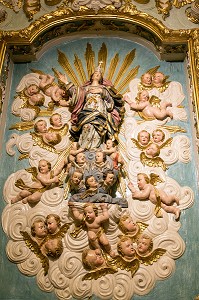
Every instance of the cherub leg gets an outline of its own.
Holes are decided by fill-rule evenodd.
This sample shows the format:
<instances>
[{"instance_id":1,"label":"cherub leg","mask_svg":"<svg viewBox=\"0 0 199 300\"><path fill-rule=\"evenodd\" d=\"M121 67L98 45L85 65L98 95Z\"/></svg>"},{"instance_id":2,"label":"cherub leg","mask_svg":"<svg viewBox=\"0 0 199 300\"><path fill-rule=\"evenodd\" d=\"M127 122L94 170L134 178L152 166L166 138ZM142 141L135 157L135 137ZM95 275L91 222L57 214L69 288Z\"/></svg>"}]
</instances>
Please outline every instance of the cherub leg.
<instances>
[{"instance_id":1,"label":"cherub leg","mask_svg":"<svg viewBox=\"0 0 199 300\"><path fill-rule=\"evenodd\" d=\"M37 192L36 192L31 195L23 199L23 201L22 201L24 204L28 202L28 203L33 204L35 204L40 201L42 194L43 193Z\"/></svg>"},{"instance_id":2,"label":"cherub leg","mask_svg":"<svg viewBox=\"0 0 199 300\"><path fill-rule=\"evenodd\" d=\"M11 203L13 204L20 201L25 198L29 196L30 194L31 196L31 192L30 192L27 190L23 190L19 192L17 196L11 199Z\"/></svg>"},{"instance_id":3,"label":"cherub leg","mask_svg":"<svg viewBox=\"0 0 199 300\"><path fill-rule=\"evenodd\" d=\"M159 120L163 120L167 117L173 118L173 113L165 109L158 109L154 108L153 114L154 112L154 117Z\"/></svg>"},{"instance_id":4,"label":"cherub leg","mask_svg":"<svg viewBox=\"0 0 199 300\"><path fill-rule=\"evenodd\" d=\"M89 231L88 234L88 239L91 246L95 249L100 249L100 247L97 236L94 232Z\"/></svg>"},{"instance_id":5,"label":"cherub leg","mask_svg":"<svg viewBox=\"0 0 199 300\"><path fill-rule=\"evenodd\" d=\"M179 204L179 198L174 195L169 195L165 193L165 192L161 190L160 193L160 195L162 202L166 204L167 205L173 205L171 204L176 203L178 206Z\"/></svg>"},{"instance_id":6,"label":"cherub leg","mask_svg":"<svg viewBox=\"0 0 199 300\"><path fill-rule=\"evenodd\" d=\"M99 238L100 243L102 244L105 250L111 257L115 257L115 253L111 248L111 246L105 234L102 234Z\"/></svg>"},{"instance_id":7,"label":"cherub leg","mask_svg":"<svg viewBox=\"0 0 199 300\"><path fill-rule=\"evenodd\" d=\"M166 212L175 214L175 218L177 222L178 221L180 217L181 212L179 208L177 207L172 206L168 206L163 203L161 203L161 206Z\"/></svg>"}]
</instances>

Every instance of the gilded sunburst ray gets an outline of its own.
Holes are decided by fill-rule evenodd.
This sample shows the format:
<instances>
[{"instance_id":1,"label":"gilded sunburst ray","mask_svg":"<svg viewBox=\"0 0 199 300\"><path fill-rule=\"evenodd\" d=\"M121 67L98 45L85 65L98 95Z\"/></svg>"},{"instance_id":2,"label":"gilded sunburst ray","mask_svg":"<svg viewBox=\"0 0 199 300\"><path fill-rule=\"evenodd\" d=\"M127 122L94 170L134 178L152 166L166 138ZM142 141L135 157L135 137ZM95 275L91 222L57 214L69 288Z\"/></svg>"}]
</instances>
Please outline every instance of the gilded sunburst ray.
<instances>
[{"instance_id":1,"label":"gilded sunburst ray","mask_svg":"<svg viewBox=\"0 0 199 300\"><path fill-rule=\"evenodd\" d=\"M79 81L67 57L64 53L59 50L58 51L58 61L59 63L62 67L66 73L70 78L72 82L76 85L80 85Z\"/></svg>"},{"instance_id":2,"label":"gilded sunburst ray","mask_svg":"<svg viewBox=\"0 0 199 300\"><path fill-rule=\"evenodd\" d=\"M100 62L103 62L101 66L102 75L103 74L105 74L107 59L107 57L108 53L107 48L105 43L103 43L98 53L98 66Z\"/></svg>"},{"instance_id":3,"label":"gilded sunburst ray","mask_svg":"<svg viewBox=\"0 0 199 300\"><path fill-rule=\"evenodd\" d=\"M95 54L93 50L92 49L92 45L88 43L87 46L85 54L85 57L87 66L88 78L90 78L90 76L94 73L95 67Z\"/></svg>"},{"instance_id":4,"label":"gilded sunburst ray","mask_svg":"<svg viewBox=\"0 0 199 300\"><path fill-rule=\"evenodd\" d=\"M113 76L117 67L119 60L119 55L117 52L112 60L111 60L108 73L107 78L108 80L112 81Z\"/></svg>"},{"instance_id":5,"label":"gilded sunburst ray","mask_svg":"<svg viewBox=\"0 0 199 300\"><path fill-rule=\"evenodd\" d=\"M115 80L114 85L117 88L118 83L121 79L124 74L127 70L132 62L135 56L135 49L132 50L132 51L128 53L123 61L123 62L118 72L118 74Z\"/></svg>"},{"instance_id":6,"label":"gilded sunburst ray","mask_svg":"<svg viewBox=\"0 0 199 300\"><path fill-rule=\"evenodd\" d=\"M87 80L85 72L83 67L82 62L76 54L74 54L75 60L74 59L74 64L80 79L82 83L82 84L86 82Z\"/></svg>"},{"instance_id":7,"label":"gilded sunburst ray","mask_svg":"<svg viewBox=\"0 0 199 300\"><path fill-rule=\"evenodd\" d=\"M119 94L124 88L128 86L129 82L138 74L138 71L140 66L136 66L136 67L129 71L129 73L127 75L118 87L117 90ZM124 90L123 92L125 92Z\"/></svg>"}]
</instances>

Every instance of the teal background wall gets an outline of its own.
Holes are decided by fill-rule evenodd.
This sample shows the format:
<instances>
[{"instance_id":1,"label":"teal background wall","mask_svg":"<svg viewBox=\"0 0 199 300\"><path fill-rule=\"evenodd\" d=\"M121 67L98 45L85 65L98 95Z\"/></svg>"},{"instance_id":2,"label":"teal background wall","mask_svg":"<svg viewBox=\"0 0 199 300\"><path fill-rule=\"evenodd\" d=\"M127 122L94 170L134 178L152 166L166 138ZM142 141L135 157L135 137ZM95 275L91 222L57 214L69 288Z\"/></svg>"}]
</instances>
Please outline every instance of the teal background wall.
<instances>
[{"instance_id":1,"label":"teal background wall","mask_svg":"<svg viewBox=\"0 0 199 300\"><path fill-rule=\"evenodd\" d=\"M186 109L188 117L188 122L178 122L174 120L170 124L178 125L186 129L186 134L190 139L192 143L192 158L191 162L187 164L177 163L171 166L168 171L168 175L174 179L182 186L187 186L191 187L195 194L195 202L192 208L182 211L181 219L181 227L179 233L183 239L186 245L186 250L183 256L176 261L176 271L171 277L166 280L157 282L153 290L148 294L144 296L138 296L136 295L132 298L136 300L142 299L147 300L193 300L199 293L199 286L197 274L199 267L199 224L198 220L199 216L198 184L197 179L198 173L196 155L193 145L195 142L195 138L192 133L192 116L188 102L187 79L187 68L185 63L178 63L159 61L155 55L145 47L132 41L116 38L84 38L77 40L72 40L53 47L43 54L39 60L35 62L20 64L15 64L12 76L12 83L10 89L9 103L7 113L7 118L1 160L0 185L1 194L0 211L2 212L6 205L2 195L4 183L9 175L18 170L28 167L28 160L18 161L18 154L12 157L6 154L5 145L8 140L11 133L9 129L10 125L19 121L19 119L11 114L11 105L16 93L16 88L23 76L31 72L30 68L42 70L46 73L53 74L52 67L54 67L62 72L63 71L57 60L57 48L65 53L71 61L73 61L75 52L84 62L84 54L87 42L91 43L94 51L97 53L104 41L108 49L108 60L109 62L117 51L122 59L131 49L136 49L136 55L131 67L140 66L138 74L136 77L140 77L144 72L152 67L160 65L159 70L165 74L170 76L169 80L178 81L182 84L186 97L183 103ZM10 262L6 256L5 249L8 239L0 226L0 300L53 300L57 297L52 293L47 293L40 290L35 281L35 277L29 277L22 275L15 264ZM98 299L94 296L93 299Z\"/></svg>"}]
</instances>

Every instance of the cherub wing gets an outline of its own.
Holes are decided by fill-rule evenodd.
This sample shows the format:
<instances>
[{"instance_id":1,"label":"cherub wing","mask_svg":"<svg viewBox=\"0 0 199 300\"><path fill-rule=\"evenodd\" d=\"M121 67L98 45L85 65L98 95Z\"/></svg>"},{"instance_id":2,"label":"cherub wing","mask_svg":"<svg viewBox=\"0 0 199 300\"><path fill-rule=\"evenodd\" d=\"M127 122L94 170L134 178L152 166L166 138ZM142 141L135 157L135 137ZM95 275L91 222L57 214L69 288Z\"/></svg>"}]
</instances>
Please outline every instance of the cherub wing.
<instances>
[{"instance_id":1,"label":"cherub wing","mask_svg":"<svg viewBox=\"0 0 199 300\"><path fill-rule=\"evenodd\" d=\"M139 144L138 140L137 140L133 138L131 138L132 143L139 149L142 150L144 150L144 147Z\"/></svg>"},{"instance_id":2,"label":"cherub wing","mask_svg":"<svg viewBox=\"0 0 199 300\"><path fill-rule=\"evenodd\" d=\"M147 265L151 265L159 259L166 251L167 250L160 248L158 248L154 250L150 254L146 256L142 256L138 254L137 253L138 260L139 260L141 264Z\"/></svg>"},{"instance_id":3,"label":"cherub wing","mask_svg":"<svg viewBox=\"0 0 199 300\"><path fill-rule=\"evenodd\" d=\"M91 271L83 276L82 280L90 280L95 279L95 280L99 278L108 274L113 274L117 272L117 268L113 267L101 267L103 268L96 269Z\"/></svg>"},{"instance_id":4,"label":"cherub wing","mask_svg":"<svg viewBox=\"0 0 199 300\"><path fill-rule=\"evenodd\" d=\"M161 66L156 66L146 71L146 73L148 73L152 75L152 76L157 72L160 67Z\"/></svg>"},{"instance_id":5,"label":"cherub wing","mask_svg":"<svg viewBox=\"0 0 199 300\"><path fill-rule=\"evenodd\" d=\"M42 253L39 246L31 237L28 233L29 232L24 231L20 231L21 235L22 235L23 239L25 242L27 247L40 259L42 266L44 270L44 275L46 276L48 272L49 266L49 262L48 258L44 255Z\"/></svg>"},{"instance_id":6,"label":"cherub wing","mask_svg":"<svg viewBox=\"0 0 199 300\"><path fill-rule=\"evenodd\" d=\"M53 234L53 238L63 238L67 232L69 228L72 223L65 223L65 224L61 226L60 230L54 235Z\"/></svg>"},{"instance_id":7,"label":"cherub wing","mask_svg":"<svg viewBox=\"0 0 199 300\"><path fill-rule=\"evenodd\" d=\"M157 97L153 95L151 96L149 101L152 106L159 107L161 100Z\"/></svg>"},{"instance_id":8,"label":"cherub wing","mask_svg":"<svg viewBox=\"0 0 199 300\"><path fill-rule=\"evenodd\" d=\"M154 167L161 167L165 172L167 168L165 163L162 158L158 157L150 158L146 156L144 152L141 152L140 156L140 160L143 165L145 166Z\"/></svg>"},{"instance_id":9,"label":"cherub wing","mask_svg":"<svg viewBox=\"0 0 199 300\"><path fill-rule=\"evenodd\" d=\"M112 265L114 263L115 266L117 266L117 268L128 271L130 271L132 276L133 277L135 273L136 273L139 268L140 264L139 260L137 258L133 258L133 259L129 261L125 260L122 256L118 255L113 259Z\"/></svg>"},{"instance_id":10,"label":"cherub wing","mask_svg":"<svg viewBox=\"0 0 199 300\"><path fill-rule=\"evenodd\" d=\"M42 148L48 151L53 153L57 153L56 149L52 146L47 144L43 141L42 136L39 135L34 132L30 132L31 135L33 140L34 140L34 144L37 145Z\"/></svg>"},{"instance_id":11,"label":"cherub wing","mask_svg":"<svg viewBox=\"0 0 199 300\"><path fill-rule=\"evenodd\" d=\"M58 133L62 136L66 136L67 133L69 128L68 124L63 125L60 129L56 129L51 127L48 129L48 132L53 132Z\"/></svg>"},{"instance_id":12,"label":"cherub wing","mask_svg":"<svg viewBox=\"0 0 199 300\"><path fill-rule=\"evenodd\" d=\"M165 182L160 178L160 176L158 174L152 173L148 176L150 176L150 183L155 186L157 185L157 183Z\"/></svg>"},{"instance_id":13,"label":"cherub wing","mask_svg":"<svg viewBox=\"0 0 199 300\"><path fill-rule=\"evenodd\" d=\"M40 75L45 75L45 72L41 71L42 70L32 69L33 68L29 69L32 71L30 72L36 73Z\"/></svg>"},{"instance_id":14,"label":"cherub wing","mask_svg":"<svg viewBox=\"0 0 199 300\"><path fill-rule=\"evenodd\" d=\"M167 139L164 143L163 142L161 146L158 147L161 149L162 149L162 148L170 146L173 140L172 136L171 138Z\"/></svg>"},{"instance_id":15,"label":"cherub wing","mask_svg":"<svg viewBox=\"0 0 199 300\"><path fill-rule=\"evenodd\" d=\"M21 131L25 131L33 128L34 126L34 122L32 121L28 121L24 122L21 122L11 125L12 126L8 129L11 130L15 129Z\"/></svg>"},{"instance_id":16,"label":"cherub wing","mask_svg":"<svg viewBox=\"0 0 199 300\"><path fill-rule=\"evenodd\" d=\"M141 222L137 222L135 223L139 226L140 230L139 233L142 233L149 225L145 223Z\"/></svg>"},{"instance_id":17,"label":"cherub wing","mask_svg":"<svg viewBox=\"0 0 199 300\"><path fill-rule=\"evenodd\" d=\"M37 179L38 172L36 167L32 167L24 169L29 173L32 174L32 180L34 181L38 180Z\"/></svg>"}]
</instances>

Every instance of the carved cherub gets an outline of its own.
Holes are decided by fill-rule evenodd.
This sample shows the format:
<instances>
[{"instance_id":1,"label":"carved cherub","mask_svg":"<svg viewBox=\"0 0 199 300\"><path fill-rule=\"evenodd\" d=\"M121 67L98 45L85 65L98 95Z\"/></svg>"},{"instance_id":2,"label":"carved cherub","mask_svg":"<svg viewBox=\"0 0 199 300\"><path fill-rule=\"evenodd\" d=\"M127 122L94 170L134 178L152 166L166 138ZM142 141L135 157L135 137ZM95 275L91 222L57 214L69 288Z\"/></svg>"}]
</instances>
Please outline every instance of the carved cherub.
<instances>
[{"instance_id":1,"label":"carved cherub","mask_svg":"<svg viewBox=\"0 0 199 300\"><path fill-rule=\"evenodd\" d=\"M141 163L145 166L145 165L151 167L161 167L165 172L167 168L165 163L163 159L160 156L159 158L160 152L160 147L155 143L150 143L144 151L140 153L140 159Z\"/></svg>"},{"instance_id":2,"label":"carved cherub","mask_svg":"<svg viewBox=\"0 0 199 300\"><path fill-rule=\"evenodd\" d=\"M150 237L146 234L142 234L139 238L137 242L137 244L136 255L139 260L141 264L148 265L150 264L151 265L159 259L166 251L165 249L159 248L153 250L153 242L151 237Z\"/></svg>"},{"instance_id":3,"label":"carved cherub","mask_svg":"<svg viewBox=\"0 0 199 300\"><path fill-rule=\"evenodd\" d=\"M51 163L46 160L42 159L41 161L40 159L38 166L38 171L35 167L27 169L25 170L32 174L33 183L31 186L27 186L22 179L18 179L15 183L15 187L16 186L21 189L17 196L11 199L12 204L22 200L22 203L28 203L32 205L33 205L39 202L43 193L47 190L52 188L56 186L60 183L58 176L62 171L65 165L65 161L63 160L60 165L60 166L53 170L51 170Z\"/></svg>"},{"instance_id":4,"label":"carved cherub","mask_svg":"<svg viewBox=\"0 0 199 300\"><path fill-rule=\"evenodd\" d=\"M108 274L112 274L116 272L117 272L117 268L116 268L113 266L109 266L107 260L106 262L105 256L100 249L95 249L95 250L87 248L88 249L84 249L82 253L82 260L84 268L90 272L83 276L83 279L81 280L86 280L97 279Z\"/></svg>"},{"instance_id":5,"label":"carved cherub","mask_svg":"<svg viewBox=\"0 0 199 300\"><path fill-rule=\"evenodd\" d=\"M71 175L70 174L69 181L69 190L72 195L74 194L78 194L84 191L85 189L85 187L83 181L83 176L84 174L82 170L80 169L75 169Z\"/></svg>"},{"instance_id":6,"label":"carved cherub","mask_svg":"<svg viewBox=\"0 0 199 300\"><path fill-rule=\"evenodd\" d=\"M119 229L121 230L123 234L131 238L133 240L131 241L136 241L138 238L142 233L148 226L149 225L142 222L134 222L132 218L129 214L125 214L120 217L118 225Z\"/></svg>"},{"instance_id":7,"label":"carved cherub","mask_svg":"<svg viewBox=\"0 0 199 300\"><path fill-rule=\"evenodd\" d=\"M111 141L113 140L109 139L106 142L105 147L106 148L102 151L111 158L113 162L113 168L117 170L124 164L124 160L122 159L121 155L118 151L116 141Z\"/></svg>"},{"instance_id":8,"label":"carved cherub","mask_svg":"<svg viewBox=\"0 0 199 300\"><path fill-rule=\"evenodd\" d=\"M171 107L173 105L169 102L162 102L153 96L150 99L148 91L144 90L140 92L139 92L137 96L137 102L131 102L128 96L125 96L124 99L130 106L131 109L138 112L141 112L140 116L147 120L154 120L152 119L162 120L166 119L168 117L173 118L173 115L171 111L167 110L167 107Z\"/></svg>"},{"instance_id":9,"label":"carved cherub","mask_svg":"<svg viewBox=\"0 0 199 300\"><path fill-rule=\"evenodd\" d=\"M113 257L115 256L115 252L111 249L111 246L107 238L103 228L103 223L109 219L109 215L106 203L101 203L100 206L102 210L102 214L98 215L98 209L96 205L92 203L86 203L83 208L83 213L80 213L79 211L72 202L67 203L71 209L73 213L74 219L84 224L85 227L88 235L88 240L93 249L100 249L100 244L108 254Z\"/></svg>"},{"instance_id":10,"label":"carved cherub","mask_svg":"<svg viewBox=\"0 0 199 300\"><path fill-rule=\"evenodd\" d=\"M77 142L73 142L71 145L71 147L69 153L69 162L74 162L77 154L85 152L84 151L84 149L80 147L79 143Z\"/></svg>"},{"instance_id":11,"label":"carved cherub","mask_svg":"<svg viewBox=\"0 0 199 300\"><path fill-rule=\"evenodd\" d=\"M128 236L121 236L117 244L117 249L118 255L113 259L112 260L111 264L116 264L117 267L123 270L126 270L131 272L131 274L132 278L139 268L140 264L139 261L136 256L136 252L134 248L133 243L130 237Z\"/></svg>"},{"instance_id":12,"label":"carved cherub","mask_svg":"<svg viewBox=\"0 0 199 300\"><path fill-rule=\"evenodd\" d=\"M181 212L179 208L171 205L175 202L178 206L179 204L179 199L174 195L170 195L166 194L163 190L159 189L158 189L154 186L155 184L146 174L142 173L138 173L137 178L137 182L139 190L139 191L135 189L134 185L131 183L127 184L129 188L132 193L132 197L133 199L144 200L149 200L154 204L156 205L155 210L155 215L158 217L162 217L162 215L160 211L161 208L165 210L165 211L169 213L173 213L175 215L175 219L178 220Z\"/></svg>"},{"instance_id":13,"label":"carved cherub","mask_svg":"<svg viewBox=\"0 0 199 300\"><path fill-rule=\"evenodd\" d=\"M164 147L170 146L173 139L174 138L170 138L165 141L165 134L161 129L157 129L152 132L152 142L158 145L160 149Z\"/></svg>"},{"instance_id":14,"label":"carved cherub","mask_svg":"<svg viewBox=\"0 0 199 300\"><path fill-rule=\"evenodd\" d=\"M57 133L62 136L65 136L67 133L69 128L68 124L63 124L62 121L61 115L58 113L54 113L50 118L49 120L51 125L52 126L48 128L48 132L52 132Z\"/></svg>"},{"instance_id":15,"label":"carved cherub","mask_svg":"<svg viewBox=\"0 0 199 300\"><path fill-rule=\"evenodd\" d=\"M143 150L145 150L148 146L150 142L150 134L149 132L145 130L141 130L138 134L137 136L137 140L133 138L131 138L131 140L135 145L138 149Z\"/></svg>"}]
</instances>

